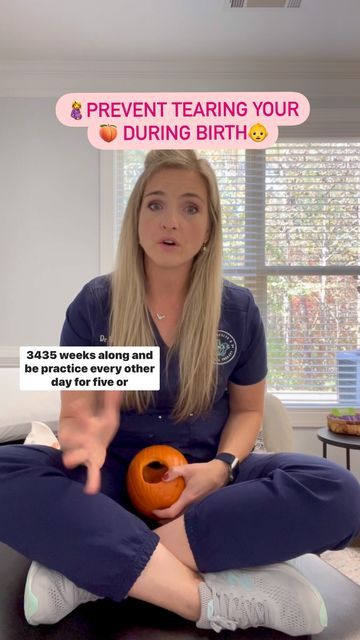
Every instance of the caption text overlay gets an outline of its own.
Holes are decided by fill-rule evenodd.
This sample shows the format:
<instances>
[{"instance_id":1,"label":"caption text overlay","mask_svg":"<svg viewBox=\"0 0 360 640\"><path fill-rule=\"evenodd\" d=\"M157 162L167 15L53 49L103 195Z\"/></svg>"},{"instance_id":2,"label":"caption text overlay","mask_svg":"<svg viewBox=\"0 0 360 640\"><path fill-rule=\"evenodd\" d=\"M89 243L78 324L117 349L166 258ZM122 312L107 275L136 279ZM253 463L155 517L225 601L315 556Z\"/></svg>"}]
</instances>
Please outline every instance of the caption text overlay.
<instances>
[{"instance_id":1,"label":"caption text overlay","mask_svg":"<svg viewBox=\"0 0 360 640\"><path fill-rule=\"evenodd\" d=\"M117 389L128 390L160 390L160 358L159 347L155 346L133 347L86 347L22 346L20 350L20 390L50 390L54 389L71 390L113 390Z\"/></svg>"},{"instance_id":2,"label":"caption text overlay","mask_svg":"<svg viewBox=\"0 0 360 640\"><path fill-rule=\"evenodd\" d=\"M95 148L114 150L118 149L181 148L213 149L222 148L268 148L277 141L279 126L296 126L306 121L310 112L309 100L302 94L291 91L272 92L246 92L122 93L71 93L61 96L56 104L56 116L63 125L71 127L86 127L89 141Z\"/></svg>"}]
</instances>

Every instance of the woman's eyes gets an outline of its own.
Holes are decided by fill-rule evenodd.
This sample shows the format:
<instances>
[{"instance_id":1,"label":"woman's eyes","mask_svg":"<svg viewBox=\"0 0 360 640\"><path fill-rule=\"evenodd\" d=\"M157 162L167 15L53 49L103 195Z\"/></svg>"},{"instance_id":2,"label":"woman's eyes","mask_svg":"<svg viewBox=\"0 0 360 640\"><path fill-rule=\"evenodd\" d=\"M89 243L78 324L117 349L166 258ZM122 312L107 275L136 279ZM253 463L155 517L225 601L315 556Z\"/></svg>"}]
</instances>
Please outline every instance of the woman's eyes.
<instances>
[{"instance_id":1,"label":"woman's eyes","mask_svg":"<svg viewBox=\"0 0 360 640\"><path fill-rule=\"evenodd\" d=\"M148 205L148 208L152 211L157 210L157 208L161 206L159 203L154 202L150 202Z\"/></svg>"},{"instance_id":2,"label":"woman's eyes","mask_svg":"<svg viewBox=\"0 0 360 640\"><path fill-rule=\"evenodd\" d=\"M198 207L193 205L190 205L186 208L188 209L188 213L193 214L198 212ZM189 211L190 208L193 211Z\"/></svg>"},{"instance_id":3,"label":"woman's eyes","mask_svg":"<svg viewBox=\"0 0 360 640\"><path fill-rule=\"evenodd\" d=\"M195 205L187 205L185 208L186 210L189 215L193 215L199 211L199 208ZM159 210L162 206L162 204L158 202L149 202L148 207L151 211L155 211Z\"/></svg>"}]
</instances>

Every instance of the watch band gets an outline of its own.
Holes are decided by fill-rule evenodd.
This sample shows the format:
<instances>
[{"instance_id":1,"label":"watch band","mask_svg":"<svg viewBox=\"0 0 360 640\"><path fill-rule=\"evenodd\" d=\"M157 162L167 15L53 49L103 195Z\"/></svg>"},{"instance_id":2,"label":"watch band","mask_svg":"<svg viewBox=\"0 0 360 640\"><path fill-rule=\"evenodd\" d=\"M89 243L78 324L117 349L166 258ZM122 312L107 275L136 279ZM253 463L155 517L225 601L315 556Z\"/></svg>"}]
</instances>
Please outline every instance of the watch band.
<instances>
[{"instance_id":1,"label":"watch band","mask_svg":"<svg viewBox=\"0 0 360 640\"><path fill-rule=\"evenodd\" d=\"M235 455L225 452L221 452L216 455L214 459L218 459L228 464L229 471L228 484L230 484L234 481L236 473L237 473L239 465L239 459Z\"/></svg>"}]
</instances>

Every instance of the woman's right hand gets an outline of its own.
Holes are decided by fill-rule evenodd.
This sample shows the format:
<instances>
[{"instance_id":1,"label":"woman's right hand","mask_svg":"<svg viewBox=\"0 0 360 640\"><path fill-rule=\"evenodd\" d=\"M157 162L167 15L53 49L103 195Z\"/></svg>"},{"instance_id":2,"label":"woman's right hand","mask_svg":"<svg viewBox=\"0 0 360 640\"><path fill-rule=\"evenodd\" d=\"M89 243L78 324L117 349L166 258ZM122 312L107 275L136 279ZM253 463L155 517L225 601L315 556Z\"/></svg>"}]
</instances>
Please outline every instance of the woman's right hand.
<instances>
[{"instance_id":1,"label":"woman's right hand","mask_svg":"<svg viewBox=\"0 0 360 640\"><path fill-rule=\"evenodd\" d=\"M124 391L103 391L103 406L99 413L95 414L84 397L77 399L67 408L67 415L60 418L58 437L63 455L63 462L66 468L73 468L84 464L87 468L87 477L84 492L88 494L95 494L101 489L101 476L100 471L105 461L107 448L118 429L120 421L120 410Z\"/></svg>"}]
</instances>

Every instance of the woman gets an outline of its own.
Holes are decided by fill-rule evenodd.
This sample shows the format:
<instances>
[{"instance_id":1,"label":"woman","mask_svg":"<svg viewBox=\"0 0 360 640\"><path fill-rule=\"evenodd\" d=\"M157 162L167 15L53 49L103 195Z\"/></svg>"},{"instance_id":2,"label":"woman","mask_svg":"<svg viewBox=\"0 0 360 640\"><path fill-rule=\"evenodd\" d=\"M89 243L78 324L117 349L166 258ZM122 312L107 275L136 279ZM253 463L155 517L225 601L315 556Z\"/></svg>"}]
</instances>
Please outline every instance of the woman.
<instances>
[{"instance_id":1,"label":"woman","mask_svg":"<svg viewBox=\"0 0 360 640\"><path fill-rule=\"evenodd\" d=\"M360 486L351 474L329 460L298 454L251 454L262 421L266 370L264 330L258 311L250 291L222 280L220 204L216 180L210 165L191 151L151 151L129 200L122 228L115 272L88 282L68 308L61 338L61 345L159 345L161 354L161 384L159 392L63 392L59 428L60 452L45 446L3 446L0 458L2 512L9 515L0 523L0 539L34 560L29 571L25 592L25 614L29 624L55 623L81 603L107 596L119 602L129 595L171 610L199 626L217 631L255 626L273 627L293 636L320 632L326 625L326 610L321 596L290 560L302 554L344 547L359 529ZM186 486L178 501L168 509L154 512L156 525L137 515L128 500L124 483L127 466L138 450L155 443L167 443L181 450L190 464L169 469L168 478L183 475Z\"/></svg>"}]
</instances>

